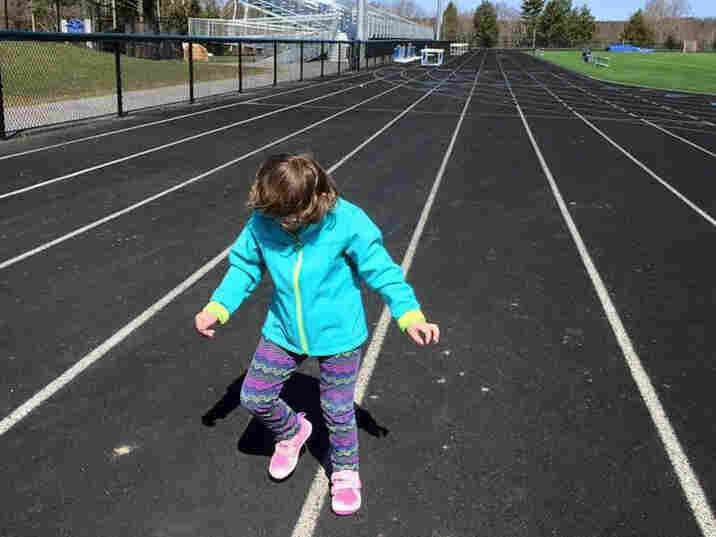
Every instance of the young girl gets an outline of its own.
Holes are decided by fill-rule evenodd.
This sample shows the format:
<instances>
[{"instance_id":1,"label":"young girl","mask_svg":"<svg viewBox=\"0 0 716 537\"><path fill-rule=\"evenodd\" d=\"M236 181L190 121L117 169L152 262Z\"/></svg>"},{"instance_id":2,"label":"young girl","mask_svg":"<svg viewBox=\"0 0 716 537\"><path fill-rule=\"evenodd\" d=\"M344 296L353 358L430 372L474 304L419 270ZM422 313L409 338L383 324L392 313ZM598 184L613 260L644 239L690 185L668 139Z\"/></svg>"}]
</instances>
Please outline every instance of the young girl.
<instances>
[{"instance_id":1,"label":"young girl","mask_svg":"<svg viewBox=\"0 0 716 537\"><path fill-rule=\"evenodd\" d=\"M439 341L438 325L427 323L412 289L406 282L401 268L394 263L382 243L381 232L361 209L341 198L331 177L309 156L278 155L270 158L261 166L249 194L248 206L253 213L230 251L228 271L207 305L195 318L196 329L204 336L214 337L212 326L217 322L224 324L247 296L256 288L266 269L270 273L275 288L261 337L242 386L241 403L273 433L277 441L269 466L269 475L278 480L287 478L296 467L300 451L312 432L312 426L303 413L296 413L279 397L282 387L306 357L319 359L321 408L329 431L332 507L335 513L342 515L354 514L361 506L357 429L354 410L354 392L361 361L361 346L368 336L360 288L361 278L384 299L401 329L420 345Z\"/></svg>"}]
</instances>

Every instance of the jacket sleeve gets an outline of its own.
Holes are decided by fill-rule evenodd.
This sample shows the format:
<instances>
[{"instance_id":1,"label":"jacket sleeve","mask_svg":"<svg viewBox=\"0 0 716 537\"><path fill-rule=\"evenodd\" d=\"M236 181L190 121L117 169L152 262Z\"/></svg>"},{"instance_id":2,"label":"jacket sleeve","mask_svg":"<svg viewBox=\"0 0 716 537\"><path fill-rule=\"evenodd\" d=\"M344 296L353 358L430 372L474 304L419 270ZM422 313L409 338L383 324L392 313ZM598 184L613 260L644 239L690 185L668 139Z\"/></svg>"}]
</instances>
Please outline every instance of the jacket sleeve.
<instances>
[{"instance_id":1,"label":"jacket sleeve","mask_svg":"<svg viewBox=\"0 0 716 537\"><path fill-rule=\"evenodd\" d=\"M222 281L212 294L209 304L203 309L216 315L222 324L226 323L229 317L254 290L261 281L265 268L265 264L256 240L249 224L247 224L231 248L228 257L229 267Z\"/></svg>"},{"instance_id":2,"label":"jacket sleeve","mask_svg":"<svg viewBox=\"0 0 716 537\"><path fill-rule=\"evenodd\" d=\"M378 292L391 311L393 317L397 320L402 331L417 322L425 322L424 318L412 287L407 283L401 267L396 264L384 247L380 230L364 212L359 210L355 216L352 225L352 232L346 252L348 256L353 262L361 278L368 284L370 288Z\"/></svg>"}]
</instances>

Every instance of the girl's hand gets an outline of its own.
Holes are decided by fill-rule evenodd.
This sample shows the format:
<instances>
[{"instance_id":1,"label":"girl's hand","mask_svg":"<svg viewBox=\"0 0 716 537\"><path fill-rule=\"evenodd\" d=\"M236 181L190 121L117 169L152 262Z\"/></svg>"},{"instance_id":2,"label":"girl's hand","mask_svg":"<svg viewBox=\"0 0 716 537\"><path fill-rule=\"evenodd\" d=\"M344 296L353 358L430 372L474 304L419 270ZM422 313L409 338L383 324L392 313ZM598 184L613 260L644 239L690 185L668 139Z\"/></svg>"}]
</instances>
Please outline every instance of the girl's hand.
<instances>
[{"instance_id":1,"label":"girl's hand","mask_svg":"<svg viewBox=\"0 0 716 537\"><path fill-rule=\"evenodd\" d=\"M438 343L440 333L438 325L430 323L416 323L405 330L415 342L421 346L432 342L434 343Z\"/></svg>"},{"instance_id":2,"label":"girl's hand","mask_svg":"<svg viewBox=\"0 0 716 537\"><path fill-rule=\"evenodd\" d=\"M203 311L198 313L195 317L195 326L197 331L201 334L209 338L213 338L215 334L215 330L209 328L215 324L218 320L217 316L213 314L208 312Z\"/></svg>"}]
</instances>

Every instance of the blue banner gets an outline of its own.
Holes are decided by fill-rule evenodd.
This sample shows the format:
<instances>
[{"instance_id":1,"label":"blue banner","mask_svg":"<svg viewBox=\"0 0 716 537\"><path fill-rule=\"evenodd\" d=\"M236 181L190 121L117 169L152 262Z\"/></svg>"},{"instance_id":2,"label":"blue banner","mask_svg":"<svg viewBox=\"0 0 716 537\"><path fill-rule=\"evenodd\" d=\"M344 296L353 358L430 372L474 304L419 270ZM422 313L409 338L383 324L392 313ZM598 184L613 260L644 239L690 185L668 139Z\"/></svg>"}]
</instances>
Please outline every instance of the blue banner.
<instances>
[{"instance_id":1,"label":"blue banner","mask_svg":"<svg viewBox=\"0 0 716 537\"><path fill-rule=\"evenodd\" d=\"M83 21L79 19L68 19L67 22L67 33L85 33L85 26Z\"/></svg>"}]
</instances>

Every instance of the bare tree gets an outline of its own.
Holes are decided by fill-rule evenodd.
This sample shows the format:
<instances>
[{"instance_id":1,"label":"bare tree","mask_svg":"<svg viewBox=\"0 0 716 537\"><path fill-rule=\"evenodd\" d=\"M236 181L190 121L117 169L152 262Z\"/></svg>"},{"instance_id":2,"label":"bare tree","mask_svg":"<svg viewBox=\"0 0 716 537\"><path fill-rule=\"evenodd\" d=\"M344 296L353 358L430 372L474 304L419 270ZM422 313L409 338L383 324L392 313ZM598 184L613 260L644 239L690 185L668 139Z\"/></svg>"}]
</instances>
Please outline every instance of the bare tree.
<instances>
[{"instance_id":1,"label":"bare tree","mask_svg":"<svg viewBox=\"0 0 716 537\"><path fill-rule=\"evenodd\" d=\"M501 0L494 4L497 12L498 24L500 27L500 40L502 46L516 46L520 41L524 32L524 25L521 19L521 12L517 9L510 6L505 2Z\"/></svg>"},{"instance_id":2,"label":"bare tree","mask_svg":"<svg viewBox=\"0 0 716 537\"><path fill-rule=\"evenodd\" d=\"M691 7L688 0L647 0L644 12L645 18L655 35L657 42L663 42L670 36L680 40L684 39L683 30L684 19L691 14Z\"/></svg>"},{"instance_id":3,"label":"bare tree","mask_svg":"<svg viewBox=\"0 0 716 537\"><path fill-rule=\"evenodd\" d=\"M406 18L413 19L425 16L424 10L419 6L415 0L393 0L388 6L389 10L398 15Z\"/></svg>"}]
</instances>

